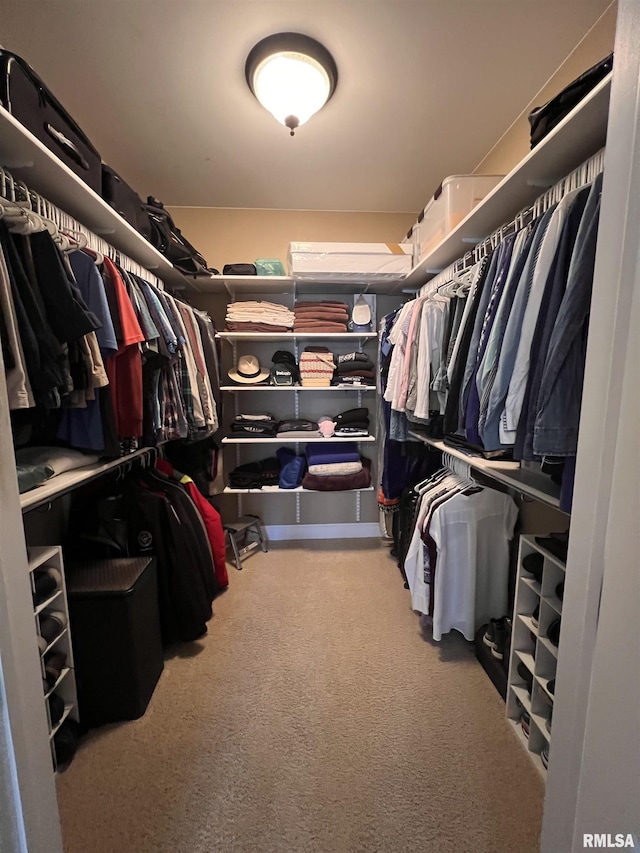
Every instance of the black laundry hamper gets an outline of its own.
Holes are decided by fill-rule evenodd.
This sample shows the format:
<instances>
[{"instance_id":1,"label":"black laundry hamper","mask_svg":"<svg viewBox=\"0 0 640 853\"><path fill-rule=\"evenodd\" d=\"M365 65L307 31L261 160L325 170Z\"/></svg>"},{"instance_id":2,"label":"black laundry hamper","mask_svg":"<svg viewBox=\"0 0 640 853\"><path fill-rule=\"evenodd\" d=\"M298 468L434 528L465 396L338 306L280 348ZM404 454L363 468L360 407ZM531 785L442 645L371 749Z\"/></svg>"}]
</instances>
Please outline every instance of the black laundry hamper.
<instances>
[{"instance_id":1,"label":"black laundry hamper","mask_svg":"<svg viewBox=\"0 0 640 853\"><path fill-rule=\"evenodd\" d=\"M155 558L137 557L117 559L85 560L68 564L66 581L69 604L71 632L75 663L80 722L89 728L112 722L135 719L144 714L164 666L159 617Z\"/></svg>"}]
</instances>

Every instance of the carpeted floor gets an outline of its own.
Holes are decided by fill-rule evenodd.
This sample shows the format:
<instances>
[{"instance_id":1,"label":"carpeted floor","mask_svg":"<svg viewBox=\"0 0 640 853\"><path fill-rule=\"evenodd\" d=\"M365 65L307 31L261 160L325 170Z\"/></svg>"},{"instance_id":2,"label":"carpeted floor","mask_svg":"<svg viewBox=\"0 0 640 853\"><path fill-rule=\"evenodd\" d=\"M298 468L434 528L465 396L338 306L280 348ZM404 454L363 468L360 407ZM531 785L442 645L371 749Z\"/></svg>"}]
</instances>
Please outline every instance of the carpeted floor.
<instances>
[{"instance_id":1,"label":"carpeted floor","mask_svg":"<svg viewBox=\"0 0 640 853\"><path fill-rule=\"evenodd\" d=\"M66 853L343 853L533 853L537 851L544 786L504 719L504 704L459 634L437 644L423 637L389 550L375 541L275 543L268 554L251 556L240 573L231 570L231 589L216 602L207 638L170 656L145 716L137 721L104 727L86 737L71 767L58 777L58 794Z\"/></svg>"}]
</instances>

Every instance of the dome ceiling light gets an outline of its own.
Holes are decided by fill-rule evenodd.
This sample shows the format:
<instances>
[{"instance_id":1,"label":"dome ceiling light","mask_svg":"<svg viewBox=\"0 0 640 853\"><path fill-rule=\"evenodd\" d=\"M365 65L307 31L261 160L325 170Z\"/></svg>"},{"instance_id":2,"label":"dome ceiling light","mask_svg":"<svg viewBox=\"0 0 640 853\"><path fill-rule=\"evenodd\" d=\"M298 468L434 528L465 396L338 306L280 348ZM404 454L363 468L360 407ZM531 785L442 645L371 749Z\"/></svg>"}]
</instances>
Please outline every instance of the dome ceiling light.
<instances>
[{"instance_id":1,"label":"dome ceiling light","mask_svg":"<svg viewBox=\"0 0 640 853\"><path fill-rule=\"evenodd\" d=\"M337 83L337 68L333 58L326 48L313 38L297 33L278 33L265 38L256 44L248 55L245 67L245 75L249 87L260 103L281 123L290 128L290 135L294 136L295 130L321 109L333 94Z\"/></svg>"}]
</instances>

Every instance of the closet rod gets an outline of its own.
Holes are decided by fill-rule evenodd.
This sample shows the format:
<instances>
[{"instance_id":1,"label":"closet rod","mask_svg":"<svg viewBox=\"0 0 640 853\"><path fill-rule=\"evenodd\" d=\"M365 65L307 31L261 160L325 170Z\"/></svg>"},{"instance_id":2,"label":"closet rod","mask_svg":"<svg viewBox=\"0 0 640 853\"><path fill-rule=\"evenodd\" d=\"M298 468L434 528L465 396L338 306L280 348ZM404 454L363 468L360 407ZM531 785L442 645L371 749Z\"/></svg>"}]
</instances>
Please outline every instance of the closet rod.
<instances>
[{"instance_id":1,"label":"closet rod","mask_svg":"<svg viewBox=\"0 0 640 853\"><path fill-rule=\"evenodd\" d=\"M42 220L45 227L48 223L56 228L59 232L81 237L81 243L92 250L106 256L129 272L142 278L160 290L164 290L164 285L160 279L151 272L112 246L105 240L87 228L67 213L27 186L24 182L16 180L6 169L0 166L0 197L27 215L34 214Z\"/></svg>"},{"instance_id":2,"label":"closet rod","mask_svg":"<svg viewBox=\"0 0 640 853\"><path fill-rule=\"evenodd\" d=\"M455 280L501 243L504 238L521 229L532 220L540 216L567 194L592 182L599 173L603 171L605 149L602 148L540 195L530 206L517 213L512 220L502 225L473 248L440 272L420 289L417 296L427 296L435 292L439 287Z\"/></svg>"}]
</instances>

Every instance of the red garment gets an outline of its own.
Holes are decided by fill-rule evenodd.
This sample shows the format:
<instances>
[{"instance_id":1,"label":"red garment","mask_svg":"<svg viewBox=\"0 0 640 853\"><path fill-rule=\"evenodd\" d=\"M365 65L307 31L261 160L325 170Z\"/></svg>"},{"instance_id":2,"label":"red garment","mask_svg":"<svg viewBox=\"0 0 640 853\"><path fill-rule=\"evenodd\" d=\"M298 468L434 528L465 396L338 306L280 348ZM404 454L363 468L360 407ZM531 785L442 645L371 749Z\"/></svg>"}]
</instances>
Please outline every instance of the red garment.
<instances>
[{"instance_id":1,"label":"red garment","mask_svg":"<svg viewBox=\"0 0 640 853\"><path fill-rule=\"evenodd\" d=\"M203 519L211 547L214 563L216 578L221 588L227 587L229 582L226 564L226 545L224 531L219 513L200 492L193 481L189 478L184 478L180 481L185 485Z\"/></svg>"},{"instance_id":2,"label":"red garment","mask_svg":"<svg viewBox=\"0 0 640 853\"><path fill-rule=\"evenodd\" d=\"M191 478L185 475L180 479L180 483L184 485L202 518L210 545L213 557L216 579L221 588L226 588L229 582L226 564L226 544L224 531L219 513L200 492ZM157 459L156 468L163 473L170 477L174 475L174 469L171 463L163 459Z\"/></svg>"},{"instance_id":3,"label":"red garment","mask_svg":"<svg viewBox=\"0 0 640 853\"><path fill-rule=\"evenodd\" d=\"M121 276L112 261L105 256L104 265L115 292L122 336L117 353L106 359L105 366L109 380L117 433L120 438L141 436L143 429L143 409L142 362L139 344L145 340Z\"/></svg>"}]
</instances>

